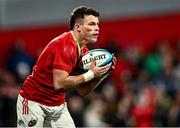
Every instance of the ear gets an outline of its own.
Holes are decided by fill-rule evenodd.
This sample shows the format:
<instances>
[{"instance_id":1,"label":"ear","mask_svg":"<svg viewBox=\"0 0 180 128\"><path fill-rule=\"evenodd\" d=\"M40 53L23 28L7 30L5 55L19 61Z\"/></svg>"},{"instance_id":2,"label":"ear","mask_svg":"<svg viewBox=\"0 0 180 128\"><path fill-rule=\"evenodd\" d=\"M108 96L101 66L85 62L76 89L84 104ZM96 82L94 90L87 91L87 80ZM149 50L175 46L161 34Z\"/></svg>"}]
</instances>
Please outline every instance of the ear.
<instances>
[{"instance_id":1,"label":"ear","mask_svg":"<svg viewBox=\"0 0 180 128\"><path fill-rule=\"evenodd\" d=\"M75 23L74 28L79 32L81 32L81 28L80 30L81 27L79 23Z\"/></svg>"}]
</instances>

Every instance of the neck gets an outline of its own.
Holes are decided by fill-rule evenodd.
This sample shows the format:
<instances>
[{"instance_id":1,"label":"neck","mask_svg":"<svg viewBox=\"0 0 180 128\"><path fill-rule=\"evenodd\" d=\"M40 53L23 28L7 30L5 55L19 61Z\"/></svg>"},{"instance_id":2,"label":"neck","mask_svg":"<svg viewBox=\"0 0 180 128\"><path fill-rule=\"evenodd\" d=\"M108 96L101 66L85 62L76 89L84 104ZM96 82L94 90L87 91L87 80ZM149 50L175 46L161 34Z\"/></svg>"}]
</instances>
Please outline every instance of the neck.
<instances>
[{"instance_id":1,"label":"neck","mask_svg":"<svg viewBox=\"0 0 180 128\"><path fill-rule=\"evenodd\" d=\"M75 41L79 46L81 48L86 44L85 41L81 40L79 37L78 32L74 31L76 30L71 30L71 33Z\"/></svg>"}]
</instances>

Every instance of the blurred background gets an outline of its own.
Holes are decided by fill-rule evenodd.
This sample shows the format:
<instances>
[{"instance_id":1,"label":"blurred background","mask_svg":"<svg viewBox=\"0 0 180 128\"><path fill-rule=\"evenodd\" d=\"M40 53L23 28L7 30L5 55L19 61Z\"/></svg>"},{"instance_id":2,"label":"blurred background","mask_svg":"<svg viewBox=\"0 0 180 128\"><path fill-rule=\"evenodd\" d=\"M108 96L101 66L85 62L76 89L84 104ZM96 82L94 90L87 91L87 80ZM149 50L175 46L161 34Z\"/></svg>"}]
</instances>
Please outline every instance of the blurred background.
<instances>
[{"instance_id":1,"label":"blurred background","mask_svg":"<svg viewBox=\"0 0 180 128\"><path fill-rule=\"evenodd\" d=\"M69 19L70 14L73 8L82 5L90 6L99 11L101 15L100 20L100 36L97 43L89 48L104 48L115 54L117 58L117 64L116 68L105 81L98 86L91 94L85 97L80 97L74 89L68 91L66 95L69 109L77 127L126 127L142 126L153 127L176 127L180 126L180 0L174 0L100 0L96 1L86 0L0 0L0 127L9 127L16 126L16 102L18 91L24 80L31 72L31 70L37 59L41 51L48 42L65 31L68 31Z\"/></svg>"}]
</instances>

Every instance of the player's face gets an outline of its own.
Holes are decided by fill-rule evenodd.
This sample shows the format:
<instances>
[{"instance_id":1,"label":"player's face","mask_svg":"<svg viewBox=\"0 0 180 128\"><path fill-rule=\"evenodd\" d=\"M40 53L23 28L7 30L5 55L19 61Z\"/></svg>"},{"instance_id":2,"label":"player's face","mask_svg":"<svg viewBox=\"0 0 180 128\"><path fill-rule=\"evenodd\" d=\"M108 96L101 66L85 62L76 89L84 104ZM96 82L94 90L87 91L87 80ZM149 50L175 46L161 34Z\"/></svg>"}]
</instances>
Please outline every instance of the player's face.
<instances>
[{"instance_id":1,"label":"player's face","mask_svg":"<svg viewBox=\"0 0 180 128\"><path fill-rule=\"evenodd\" d=\"M81 25L80 26L82 39L86 41L87 42L92 43L96 42L99 34L99 21L98 17L96 17L92 15L89 15L85 16L83 20L83 24Z\"/></svg>"}]
</instances>

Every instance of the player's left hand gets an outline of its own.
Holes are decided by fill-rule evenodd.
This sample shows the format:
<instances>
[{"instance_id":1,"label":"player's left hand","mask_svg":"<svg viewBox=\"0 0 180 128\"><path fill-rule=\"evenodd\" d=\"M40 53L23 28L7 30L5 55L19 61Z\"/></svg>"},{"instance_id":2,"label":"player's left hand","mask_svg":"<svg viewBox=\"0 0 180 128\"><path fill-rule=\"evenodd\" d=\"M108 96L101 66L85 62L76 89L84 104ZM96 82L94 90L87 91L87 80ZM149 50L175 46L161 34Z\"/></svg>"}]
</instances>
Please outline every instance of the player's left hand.
<instances>
[{"instance_id":1,"label":"player's left hand","mask_svg":"<svg viewBox=\"0 0 180 128\"><path fill-rule=\"evenodd\" d=\"M117 60L113 53L112 52L113 59L112 63L111 70L114 70L116 65Z\"/></svg>"},{"instance_id":2,"label":"player's left hand","mask_svg":"<svg viewBox=\"0 0 180 128\"><path fill-rule=\"evenodd\" d=\"M101 80L105 79L109 74L111 71L115 69L117 59L116 58L114 55L115 54L112 54L113 58L112 63L110 68L106 73L101 76Z\"/></svg>"}]
</instances>

